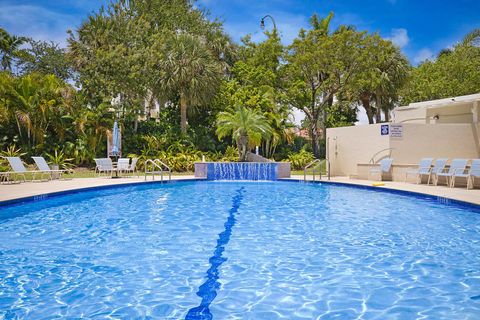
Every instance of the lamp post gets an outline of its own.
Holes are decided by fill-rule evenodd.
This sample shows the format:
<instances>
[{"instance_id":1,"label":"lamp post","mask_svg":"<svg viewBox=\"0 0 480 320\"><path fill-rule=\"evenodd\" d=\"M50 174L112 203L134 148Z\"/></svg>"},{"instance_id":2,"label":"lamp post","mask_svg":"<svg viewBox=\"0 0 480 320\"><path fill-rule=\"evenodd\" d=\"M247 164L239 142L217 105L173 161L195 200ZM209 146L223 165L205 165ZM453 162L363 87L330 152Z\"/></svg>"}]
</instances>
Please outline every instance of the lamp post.
<instances>
[{"instance_id":1,"label":"lamp post","mask_svg":"<svg viewBox=\"0 0 480 320\"><path fill-rule=\"evenodd\" d=\"M275 32L277 29L276 24L274 18L270 15L266 14L268 15L266 15L261 19L260 26L262 30L265 28L265 20L266 18L270 18L272 21Z\"/></svg>"}]
</instances>

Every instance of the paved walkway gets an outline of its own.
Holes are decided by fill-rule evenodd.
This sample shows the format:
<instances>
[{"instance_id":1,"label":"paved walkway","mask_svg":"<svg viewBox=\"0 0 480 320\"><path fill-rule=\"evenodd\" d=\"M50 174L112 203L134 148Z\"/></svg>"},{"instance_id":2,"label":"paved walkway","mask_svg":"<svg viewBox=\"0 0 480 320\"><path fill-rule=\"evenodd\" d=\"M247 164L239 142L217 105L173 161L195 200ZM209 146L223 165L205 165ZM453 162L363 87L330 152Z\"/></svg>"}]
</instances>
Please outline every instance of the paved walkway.
<instances>
[{"instance_id":1,"label":"paved walkway","mask_svg":"<svg viewBox=\"0 0 480 320\"><path fill-rule=\"evenodd\" d=\"M14 199L34 196L44 194L70 190L71 190L101 186L126 184L133 183L144 183L146 179L140 175L140 178L134 177L112 179L108 177L92 178L77 178L69 180L55 180L44 182L28 182L17 184L0 184L0 201L10 200ZM178 180L193 179L193 176L172 176L172 180ZM153 180L149 177L147 181L150 182ZM157 176L155 182L160 180ZM168 176L167 178L164 180L168 180Z\"/></svg>"},{"instance_id":2,"label":"paved walkway","mask_svg":"<svg viewBox=\"0 0 480 320\"><path fill-rule=\"evenodd\" d=\"M385 188L397 190L401 190L420 193L452 199L471 203L480 205L480 189L467 190L465 187L459 187L451 188L444 186L438 186L400 182L384 181L384 186L378 186L378 188ZM375 181L352 179L345 177L332 177L330 181L333 182L368 186L372 186L373 183L379 183ZM292 176L291 179L298 180L303 180L303 176Z\"/></svg>"},{"instance_id":3,"label":"paved walkway","mask_svg":"<svg viewBox=\"0 0 480 320\"><path fill-rule=\"evenodd\" d=\"M102 177L100 178L78 178L71 180L57 180L46 182L30 182L18 184L6 184L0 185L0 201L10 200L15 199L68 190L72 190L99 186L114 185L133 183L145 183L143 176L139 178L135 177L113 179ZM463 188L448 188L444 186L430 186L399 182L384 182L385 186L378 186L378 188L387 188L397 190L402 190L427 194L476 204L480 204L480 189L470 190ZM368 186L372 186L373 181L350 179L346 177L333 177L330 182L336 182ZM172 180L178 180L193 179L193 176L172 176ZM292 180L303 180L303 176L292 176Z\"/></svg>"}]
</instances>

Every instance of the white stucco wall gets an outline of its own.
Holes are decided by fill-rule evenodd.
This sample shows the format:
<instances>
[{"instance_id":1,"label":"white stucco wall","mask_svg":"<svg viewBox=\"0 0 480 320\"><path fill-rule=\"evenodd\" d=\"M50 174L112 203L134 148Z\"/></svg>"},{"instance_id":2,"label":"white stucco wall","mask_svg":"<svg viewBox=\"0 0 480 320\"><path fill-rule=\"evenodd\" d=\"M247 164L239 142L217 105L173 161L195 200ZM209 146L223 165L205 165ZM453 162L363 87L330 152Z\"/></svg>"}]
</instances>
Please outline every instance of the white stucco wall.
<instances>
[{"instance_id":1,"label":"white stucco wall","mask_svg":"<svg viewBox=\"0 0 480 320\"><path fill-rule=\"evenodd\" d=\"M480 158L479 132L480 128L477 124L457 124L453 123L447 124L429 124L403 123L402 128L402 137L382 136L380 132L381 124L335 128L327 129L327 137L329 142L328 155L331 165L331 175L343 176L357 175L357 164L368 163L374 154L382 149L393 148L391 155L394 160L394 164L417 164L421 158L428 157L439 158L443 157L452 158ZM388 151L380 155L386 155Z\"/></svg>"},{"instance_id":2,"label":"white stucco wall","mask_svg":"<svg viewBox=\"0 0 480 320\"><path fill-rule=\"evenodd\" d=\"M333 128L327 129L328 147L328 156L331 166L331 174L335 176L342 176L355 175L357 163L368 163L372 156L377 152L383 149L389 148L389 137L380 135L381 124L374 124L372 125L363 125L347 127Z\"/></svg>"}]
</instances>

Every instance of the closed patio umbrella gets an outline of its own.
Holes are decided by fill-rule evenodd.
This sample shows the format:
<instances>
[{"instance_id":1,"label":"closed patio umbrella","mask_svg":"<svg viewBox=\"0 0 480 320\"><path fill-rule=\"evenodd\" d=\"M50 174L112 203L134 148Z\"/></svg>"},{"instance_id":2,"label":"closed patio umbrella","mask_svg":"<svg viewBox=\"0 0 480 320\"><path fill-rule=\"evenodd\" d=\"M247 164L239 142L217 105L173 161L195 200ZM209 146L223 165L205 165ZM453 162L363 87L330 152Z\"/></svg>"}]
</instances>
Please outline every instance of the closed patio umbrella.
<instances>
[{"instance_id":1,"label":"closed patio umbrella","mask_svg":"<svg viewBox=\"0 0 480 320\"><path fill-rule=\"evenodd\" d=\"M120 145L120 137L118 125L117 121L114 122L114 123L112 135L112 152L111 150L112 155L118 158L120 151L119 147Z\"/></svg>"}]
</instances>

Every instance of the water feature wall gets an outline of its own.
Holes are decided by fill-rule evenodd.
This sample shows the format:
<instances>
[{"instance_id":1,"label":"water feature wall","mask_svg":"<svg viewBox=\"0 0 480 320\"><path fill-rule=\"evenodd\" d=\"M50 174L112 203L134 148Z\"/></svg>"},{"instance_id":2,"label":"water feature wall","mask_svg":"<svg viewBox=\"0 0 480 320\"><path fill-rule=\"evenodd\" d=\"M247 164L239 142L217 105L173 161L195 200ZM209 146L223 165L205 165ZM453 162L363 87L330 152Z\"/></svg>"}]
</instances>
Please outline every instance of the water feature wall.
<instances>
[{"instance_id":1,"label":"water feature wall","mask_svg":"<svg viewBox=\"0 0 480 320\"><path fill-rule=\"evenodd\" d=\"M200 178L205 178L208 180L276 180L280 178L290 177L290 163L266 162L204 162L202 163L195 163L195 177Z\"/></svg>"}]
</instances>

